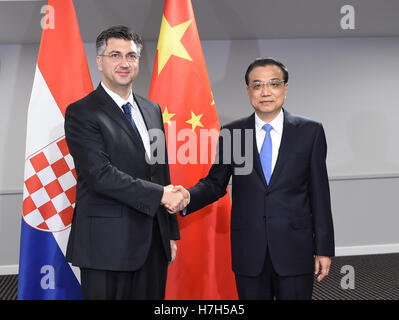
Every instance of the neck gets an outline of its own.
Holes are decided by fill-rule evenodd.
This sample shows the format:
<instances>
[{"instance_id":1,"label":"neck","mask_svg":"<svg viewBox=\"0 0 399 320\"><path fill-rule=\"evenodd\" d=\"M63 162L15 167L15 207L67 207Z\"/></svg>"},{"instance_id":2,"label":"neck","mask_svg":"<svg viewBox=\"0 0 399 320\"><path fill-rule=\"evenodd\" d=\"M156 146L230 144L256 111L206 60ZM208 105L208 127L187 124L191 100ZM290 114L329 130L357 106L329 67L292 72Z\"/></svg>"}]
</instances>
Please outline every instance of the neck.
<instances>
[{"instance_id":1,"label":"neck","mask_svg":"<svg viewBox=\"0 0 399 320\"><path fill-rule=\"evenodd\" d=\"M104 85L110 90L117 94L118 95L125 100L129 97L130 93L132 90L132 84L124 86L113 86L106 82L107 81L102 80Z\"/></svg>"},{"instance_id":2,"label":"neck","mask_svg":"<svg viewBox=\"0 0 399 320\"><path fill-rule=\"evenodd\" d=\"M263 121L266 123L269 123L275 119L280 113L281 109L278 110L272 113L264 113L256 111L257 116Z\"/></svg>"}]
</instances>

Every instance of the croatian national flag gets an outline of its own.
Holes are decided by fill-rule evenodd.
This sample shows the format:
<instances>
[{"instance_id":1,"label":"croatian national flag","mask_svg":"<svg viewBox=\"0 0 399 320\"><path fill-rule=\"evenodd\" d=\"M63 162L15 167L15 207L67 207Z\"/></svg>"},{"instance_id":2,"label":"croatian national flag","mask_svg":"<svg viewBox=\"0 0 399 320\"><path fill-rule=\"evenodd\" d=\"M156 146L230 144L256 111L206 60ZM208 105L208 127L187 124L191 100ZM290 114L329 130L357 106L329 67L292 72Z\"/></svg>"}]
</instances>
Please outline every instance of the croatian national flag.
<instances>
[{"instance_id":1,"label":"croatian national flag","mask_svg":"<svg viewBox=\"0 0 399 320\"><path fill-rule=\"evenodd\" d=\"M69 104L83 97L93 90L93 87L72 0L49 0L41 24L43 29L28 113L25 167L23 195L23 215L21 231L18 295L18 299L81 299L80 276L78 268L72 266L65 261L65 255L75 203L76 185L76 174L72 158L66 144L64 130L64 113Z\"/></svg>"}]
</instances>

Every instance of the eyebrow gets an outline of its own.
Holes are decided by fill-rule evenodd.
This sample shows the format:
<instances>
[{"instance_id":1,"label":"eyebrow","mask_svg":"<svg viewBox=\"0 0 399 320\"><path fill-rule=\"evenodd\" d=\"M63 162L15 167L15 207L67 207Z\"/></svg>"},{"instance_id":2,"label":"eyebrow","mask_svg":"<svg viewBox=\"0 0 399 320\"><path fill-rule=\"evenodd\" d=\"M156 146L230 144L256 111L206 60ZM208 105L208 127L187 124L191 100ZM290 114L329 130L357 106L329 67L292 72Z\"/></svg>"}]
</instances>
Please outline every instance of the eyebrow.
<instances>
[{"instance_id":1,"label":"eyebrow","mask_svg":"<svg viewBox=\"0 0 399 320\"><path fill-rule=\"evenodd\" d=\"M252 83L259 82L264 82L261 80L256 79L252 81ZM275 78L271 78L273 79L269 79L268 81L275 80L282 80L284 79Z\"/></svg>"},{"instance_id":2,"label":"eyebrow","mask_svg":"<svg viewBox=\"0 0 399 320\"><path fill-rule=\"evenodd\" d=\"M117 50L113 50L108 54L114 53L118 53L122 54L122 52ZM125 53L128 54L136 54L137 56L138 53L134 51L130 51L130 52Z\"/></svg>"}]
</instances>

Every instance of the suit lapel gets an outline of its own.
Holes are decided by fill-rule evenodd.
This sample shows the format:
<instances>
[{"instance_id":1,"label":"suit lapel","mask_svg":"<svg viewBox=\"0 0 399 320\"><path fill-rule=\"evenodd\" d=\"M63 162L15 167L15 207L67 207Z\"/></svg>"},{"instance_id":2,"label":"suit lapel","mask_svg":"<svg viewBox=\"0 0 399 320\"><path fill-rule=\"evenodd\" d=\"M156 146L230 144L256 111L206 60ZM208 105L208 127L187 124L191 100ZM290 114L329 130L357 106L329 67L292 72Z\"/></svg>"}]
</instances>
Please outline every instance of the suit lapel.
<instances>
[{"instance_id":1,"label":"suit lapel","mask_svg":"<svg viewBox=\"0 0 399 320\"><path fill-rule=\"evenodd\" d=\"M140 138L133 128L131 124L122 111L114 101L105 91L100 84L96 90L98 97L99 104L101 108L111 119L115 121L117 125L121 127L128 135L132 139L135 144L145 152L143 144Z\"/></svg>"},{"instance_id":2,"label":"suit lapel","mask_svg":"<svg viewBox=\"0 0 399 320\"><path fill-rule=\"evenodd\" d=\"M253 113L253 115L249 117L248 124L248 128L252 129L253 135L253 166L255 171L260 179L264 185L267 190L268 186L264 175L260 159L260 156L257 147L256 133L255 122L255 113Z\"/></svg>"},{"instance_id":3,"label":"suit lapel","mask_svg":"<svg viewBox=\"0 0 399 320\"><path fill-rule=\"evenodd\" d=\"M145 104L147 104L147 102L139 96L133 94L134 99L143 117L147 130L152 129L154 126L154 119L152 118L153 114L151 113L149 108L145 107Z\"/></svg>"},{"instance_id":4,"label":"suit lapel","mask_svg":"<svg viewBox=\"0 0 399 320\"><path fill-rule=\"evenodd\" d=\"M283 132L279 150L277 161L272 174L270 182L269 187L272 187L276 182L279 175L282 171L285 163L286 163L286 159L290 157L290 151L293 150L293 144L295 141L295 126L292 115L283 109L284 113Z\"/></svg>"}]
</instances>

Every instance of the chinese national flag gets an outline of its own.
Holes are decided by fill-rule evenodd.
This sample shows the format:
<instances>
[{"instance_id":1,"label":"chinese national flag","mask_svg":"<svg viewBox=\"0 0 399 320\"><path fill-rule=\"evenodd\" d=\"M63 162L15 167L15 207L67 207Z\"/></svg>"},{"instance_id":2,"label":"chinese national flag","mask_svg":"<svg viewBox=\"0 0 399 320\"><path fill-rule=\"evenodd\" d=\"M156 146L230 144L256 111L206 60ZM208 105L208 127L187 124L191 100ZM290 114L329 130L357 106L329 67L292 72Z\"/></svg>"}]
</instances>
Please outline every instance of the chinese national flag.
<instances>
[{"instance_id":1,"label":"chinese national flag","mask_svg":"<svg viewBox=\"0 0 399 320\"><path fill-rule=\"evenodd\" d=\"M167 136L168 152L172 184L189 188L206 176L214 159L219 127L219 123L200 42L193 10L190 0L166 0L157 49L149 98L161 105L165 129ZM228 191L225 196L218 201L184 218L179 217L181 239L178 243L178 251L176 260L169 268L165 299L237 299L234 277L231 267L230 232L230 215L231 205ZM210 134L212 138L207 138L206 134Z\"/></svg>"}]
</instances>

